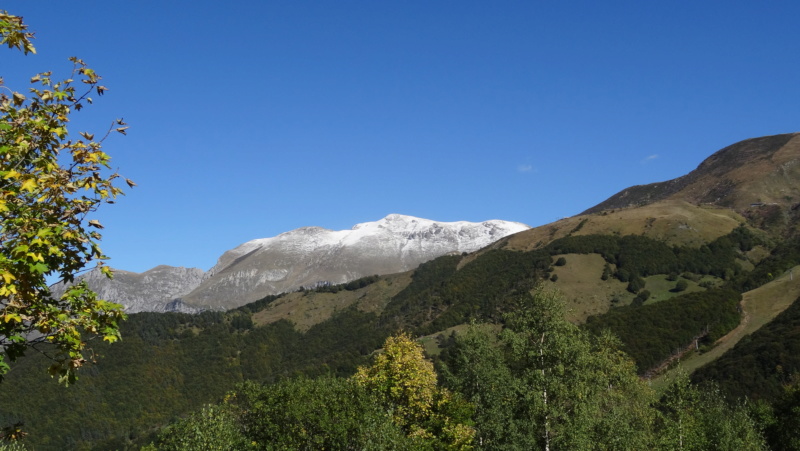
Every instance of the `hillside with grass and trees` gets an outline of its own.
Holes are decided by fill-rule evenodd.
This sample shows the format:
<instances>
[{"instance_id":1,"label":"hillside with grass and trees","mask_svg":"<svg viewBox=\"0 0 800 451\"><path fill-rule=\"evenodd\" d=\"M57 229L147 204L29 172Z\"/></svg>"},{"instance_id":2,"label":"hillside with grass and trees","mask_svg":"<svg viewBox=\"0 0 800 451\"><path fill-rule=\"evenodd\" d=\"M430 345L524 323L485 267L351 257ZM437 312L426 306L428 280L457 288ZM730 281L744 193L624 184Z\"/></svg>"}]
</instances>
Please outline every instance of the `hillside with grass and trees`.
<instances>
[{"instance_id":1,"label":"hillside with grass and trees","mask_svg":"<svg viewBox=\"0 0 800 451\"><path fill-rule=\"evenodd\" d=\"M577 216L508 236L475 252L443 255L402 273L368 276L342 284L324 284L246 302L239 298L213 301L238 308L194 313L122 313L120 306L99 299L83 284L51 300L43 276L55 273L66 280L91 261L105 258L98 246L100 224L86 216L120 193L115 174L105 174L108 157L88 133L70 141L61 129L66 111L84 101L70 81L56 83L42 74L29 95L0 93L2 169L0 285L0 449L164 450L383 449L434 450L601 449L800 450L800 278L800 236L797 232L800 187L800 133L745 140L714 153L689 175L670 181L630 188ZM33 53L29 32L19 17L0 12L0 35L7 46ZM75 76L100 95L99 76L75 59ZM59 166L58 152L74 157L72 173Z\"/></svg>"},{"instance_id":2,"label":"hillside with grass and trees","mask_svg":"<svg viewBox=\"0 0 800 451\"><path fill-rule=\"evenodd\" d=\"M16 370L9 375L0 394L3 424L23 424L30 443L41 449L56 449L60 443L108 450L152 441L157 427L195 410L201 418L204 407L225 398L245 381L268 386L299 377L351 377L359 366L368 365L373 353L388 338L403 330L416 337L475 322L509 325L509 315L519 310L519 300L546 285L558 259L565 252L591 252L604 262L591 277L602 282L603 266L627 268L631 274L649 274L666 255L696 255L697 262L691 259L665 266L663 271L682 271L698 262L708 262L708 251L668 247L657 253L658 242L650 239L596 238L562 238L541 249L526 252L499 248L473 255L444 256L423 265L404 277L370 277L344 285L272 296L227 312L205 312L194 315L174 313L138 313L122 323L123 341L111 345L99 344L93 347L99 363L89 368L66 394L41 371L36 355L20 360ZM591 316L580 329L587 337L612 332L620 341L615 344L617 352L626 351L634 375L644 374L689 344L705 348L740 323L739 294L735 289L698 287L701 291L677 295L659 302L605 304L606 314ZM309 328L300 331L289 318L277 319L262 315L276 305L308 305L307 299L345 295L352 303L344 303L328 317L315 319ZM708 271L730 268L746 255L746 233L738 229L711 244L720 262L708 264ZM558 312L565 324L573 301L564 298ZM442 336L442 354L433 359L447 365L447 337ZM617 269L607 282L619 283ZM579 258L565 258L563 269ZM718 251L723 244L729 245L731 252ZM775 265L770 255L761 264ZM64 400L54 407L50 399ZM735 278L729 284L746 282ZM744 274L759 275L756 270Z\"/></svg>"}]
</instances>

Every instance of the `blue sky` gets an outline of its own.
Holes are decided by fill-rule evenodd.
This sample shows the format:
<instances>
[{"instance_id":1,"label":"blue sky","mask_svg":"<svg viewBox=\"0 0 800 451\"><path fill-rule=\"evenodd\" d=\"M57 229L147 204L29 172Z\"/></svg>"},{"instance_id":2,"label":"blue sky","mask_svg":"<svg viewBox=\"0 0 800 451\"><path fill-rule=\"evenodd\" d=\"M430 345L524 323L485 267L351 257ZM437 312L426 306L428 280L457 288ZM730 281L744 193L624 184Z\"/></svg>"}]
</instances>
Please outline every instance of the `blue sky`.
<instances>
[{"instance_id":1,"label":"blue sky","mask_svg":"<svg viewBox=\"0 0 800 451\"><path fill-rule=\"evenodd\" d=\"M139 185L96 215L106 227L102 244L113 267L141 272L159 264L210 268L222 252L244 242L311 225L340 230L396 212L442 221L504 219L536 226L579 213L628 186L667 180L688 173L713 152L745 138L800 131L800 28L797 24L800 2L677 1L673 2L415 1L168 1L98 2L89 0L76 3L9 1L1 7L24 18L36 35L37 56L25 56L3 49L0 72L9 87L27 90L27 78L45 69L66 75L69 55L81 57L103 77L108 93L77 115L70 130L99 132L119 116L131 125L128 137L111 137L104 146L121 173Z\"/></svg>"}]
</instances>

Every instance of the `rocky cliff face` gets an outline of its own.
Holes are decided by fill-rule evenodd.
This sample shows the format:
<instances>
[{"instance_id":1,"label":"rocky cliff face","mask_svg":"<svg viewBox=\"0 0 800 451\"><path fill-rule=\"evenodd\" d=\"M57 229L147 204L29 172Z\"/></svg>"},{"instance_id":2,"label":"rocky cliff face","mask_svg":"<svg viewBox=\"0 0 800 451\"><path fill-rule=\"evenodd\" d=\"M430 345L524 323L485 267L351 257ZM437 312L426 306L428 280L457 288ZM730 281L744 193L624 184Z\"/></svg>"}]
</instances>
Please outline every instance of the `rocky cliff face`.
<instances>
[{"instance_id":1,"label":"rocky cliff face","mask_svg":"<svg viewBox=\"0 0 800 451\"><path fill-rule=\"evenodd\" d=\"M337 284L374 274L388 274L409 270L428 260L453 252L471 252L486 246L503 237L530 228L523 224L497 220L478 223L466 222L441 222L395 214L380 220L356 225L351 230L335 231L317 227L307 227L287 232L272 238L253 240L223 254L202 283L182 299L186 305L198 308L234 308L270 295L325 283Z\"/></svg>"},{"instance_id":2,"label":"rocky cliff face","mask_svg":"<svg viewBox=\"0 0 800 451\"><path fill-rule=\"evenodd\" d=\"M370 275L379 275L407 271L428 260L450 253L472 252L507 236L530 228L525 224L496 220L481 222L441 222L395 214L374 222L358 224L349 230L335 231L317 227L304 227L269 238L253 240L224 253L213 268L205 273L201 269L159 266L141 274L116 269L114 280L109 280L97 271L91 271L82 278L104 299L123 304L129 313L144 311L173 311L194 312L206 309L231 309L270 295L325 283L339 284ZM57 294L63 293L63 287L55 286L52 290Z\"/></svg>"},{"instance_id":3,"label":"rocky cliff face","mask_svg":"<svg viewBox=\"0 0 800 451\"><path fill-rule=\"evenodd\" d=\"M142 273L138 273L120 270L114 270L114 279L109 279L97 270L92 270L80 278L86 280L90 287L97 292L100 298L119 303L125 306L125 312L132 313L147 311L161 312L166 311L178 311L188 313L195 313L198 309L186 306L180 301L180 297L188 293L198 286L204 280L204 271L197 268L174 267L161 265ZM59 296L63 293L65 286L61 284L57 284L50 288L55 296Z\"/></svg>"}]
</instances>

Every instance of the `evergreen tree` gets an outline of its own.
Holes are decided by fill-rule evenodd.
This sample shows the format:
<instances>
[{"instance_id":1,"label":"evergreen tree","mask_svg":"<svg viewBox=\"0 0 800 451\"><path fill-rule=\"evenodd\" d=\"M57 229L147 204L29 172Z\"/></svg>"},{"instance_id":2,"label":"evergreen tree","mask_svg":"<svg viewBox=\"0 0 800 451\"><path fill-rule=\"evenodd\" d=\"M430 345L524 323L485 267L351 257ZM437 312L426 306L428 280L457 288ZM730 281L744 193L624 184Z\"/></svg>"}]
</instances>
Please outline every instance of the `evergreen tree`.
<instances>
[{"instance_id":1,"label":"evergreen tree","mask_svg":"<svg viewBox=\"0 0 800 451\"><path fill-rule=\"evenodd\" d=\"M680 292L685 291L688 287L688 282L684 279L678 280L673 291L676 292Z\"/></svg>"},{"instance_id":2,"label":"evergreen tree","mask_svg":"<svg viewBox=\"0 0 800 451\"><path fill-rule=\"evenodd\" d=\"M792 381L784 387L784 391L775 403L771 413L772 421L766 427L766 433L767 439L772 449L776 451L791 450L796 450L800 449L800 379L796 373L792 379Z\"/></svg>"}]
</instances>

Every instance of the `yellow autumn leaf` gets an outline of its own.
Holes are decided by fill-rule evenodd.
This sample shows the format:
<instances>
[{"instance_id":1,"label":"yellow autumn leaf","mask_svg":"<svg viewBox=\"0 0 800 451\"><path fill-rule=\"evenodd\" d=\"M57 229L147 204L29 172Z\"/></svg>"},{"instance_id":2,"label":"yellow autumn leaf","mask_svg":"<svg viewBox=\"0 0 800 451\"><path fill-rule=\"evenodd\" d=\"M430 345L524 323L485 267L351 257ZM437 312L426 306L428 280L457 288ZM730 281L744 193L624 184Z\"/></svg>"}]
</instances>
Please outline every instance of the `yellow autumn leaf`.
<instances>
[{"instance_id":1,"label":"yellow autumn leaf","mask_svg":"<svg viewBox=\"0 0 800 451\"><path fill-rule=\"evenodd\" d=\"M36 190L37 186L37 184L35 180L31 178L29 178L22 183L21 188L30 192L32 192Z\"/></svg>"},{"instance_id":2,"label":"yellow autumn leaf","mask_svg":"<svg viewBox=\"0 0 800 451\"><path fill-rule=\"evenodd\" d=\"M17 279L14 275L7 271L3 271L0 275L4 280L6 284L9 284L11 281Z\"/></svg>"},{"instance_id":3,"label":"yellow autumn leaf","mask_svg":"<svg viewBox=\"0 0 800 451\"><path fill-rule=\"evenodd\" d=\"M45 260L44 259L40 253L36 253L30 252L29 253L25 254L33 259L33 261L39 261L43 262Z\"/></svg>"},{"instance_id":4,"label":"yellow autumn leaf","mask_svg":"<svg viewBox=\"0 0 800 451\"><path fill-rule=\"evenodd\" d=\"M4 321L7 323L11 321L13 321L20 322L21 320L20 315L16 313L6 313L4 316Z\"/></svg>"}]
</instances>

